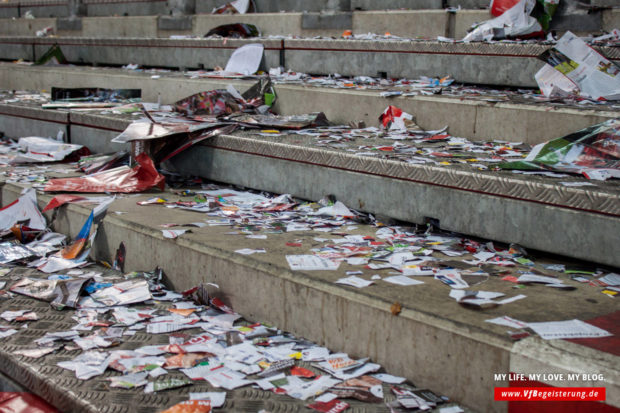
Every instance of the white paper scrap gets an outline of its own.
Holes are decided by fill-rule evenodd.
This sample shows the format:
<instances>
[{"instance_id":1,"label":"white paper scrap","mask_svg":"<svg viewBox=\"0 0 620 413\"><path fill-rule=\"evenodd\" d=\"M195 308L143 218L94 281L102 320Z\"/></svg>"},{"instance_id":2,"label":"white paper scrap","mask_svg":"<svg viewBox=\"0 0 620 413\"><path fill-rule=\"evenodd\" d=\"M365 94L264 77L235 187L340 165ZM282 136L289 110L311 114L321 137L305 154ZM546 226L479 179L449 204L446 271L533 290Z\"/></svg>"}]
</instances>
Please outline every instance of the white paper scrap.
<instances>
[{"instance_id":1,"label":"white paper scrap","mask_svg":"<svg viewBox=\"0 0 620 413\"><path fill-rule=\"evenodd\" d=\"M528 323L528 327L538 334L541 338L546 340L553 339L587 338L605 337L612 336L612 334L600 328L577 319L572 320L545 322Z\"/></svg>"},{"instance_id":2,"label":"white paper scrap","mask_svg":"<svg viewBox=\"0 0 620 413\"><path fill-rule=\"evenodd\" d=\"M368 281L356 276L348 276L350 277L342 278L339 279L334 283L348 285L358 288L362 288L374 284L374 282L372 281Z\"/></svg>"},{"instance_id":3,"label":"white paper scrap","mask_svg":"<svg viewBox=\"0 0 620 413\"><path fill-rule=\"evenodd\" d=\"M238 73L245 75L251 75L257 72L263 57L264 45L257 43L247 44L236 49L231 56L225 68L225 72Z\"/></svg>"},{"instance_id":4,"label":"white paper scrap","mask_svg":"<svg viewBox=\"0 0 620 413\"><path fill-rule=\"evenodd\" d=\"M506 326L512 328L520 329L528 327L528 324L524 322L517 320L507 316L502 316L504 317L499 317L492 319L485 320L485 322Z\"/></svg>"},{"instance_id":5,"label":"white paper scrap","mask_svg":"<svg viewBox=\"0 0 620 413\"><path fill-rule=\"evenodd\" d=\"M461 413L465 411L458 406L450 406L448 407L443 407L439 409L439 413Z\"/></svg>"},{"instance_id":6,"label":"white paper scrap","mask_svg":"<svg viewBox=\"0 0 620 413\"><path fill-rule=\"evenodd\" d=\"M218 408L224 405L226 397L226 392L199 392L201 393L189 392L189 400L211 400L211 407Z\"/></svg>"},{"instance_id":7,"label":"white paper scrap","mask_svg":"<svg viewBox=\"0 0 620 413\"><path fill-rule=\"evenodd\" d=\"M386 383L391 384L401 384L405 382L407 378L392 375L384 373L380 373L378 374L374 374L371 376Z\"/></svg>"},{"instance_id":8,"label":"white paper scrap","mask_svg":"<svg viewBox=\"0 0 620 413\"><path fill-rule=\"evenodd\" d=\"M424 282L423 281L415 280L403 275L398 275L396 276L392 276L384 278L383 279L384 281L395 284L400 285L406 286L424 284Z\"/></svg>"},{"instance_id":9,"label":"white paper scrap","mask_svg":"<svg viewBox=\"0 0 620 413\"><path fill-rule=\"evenodd\" d=\"M299 270L303 271L318 270L337 270L341 262L336 262L329 259L318 256L312 255L286 255L286 258L291 270Z\"/></svg>"}]
</instances>

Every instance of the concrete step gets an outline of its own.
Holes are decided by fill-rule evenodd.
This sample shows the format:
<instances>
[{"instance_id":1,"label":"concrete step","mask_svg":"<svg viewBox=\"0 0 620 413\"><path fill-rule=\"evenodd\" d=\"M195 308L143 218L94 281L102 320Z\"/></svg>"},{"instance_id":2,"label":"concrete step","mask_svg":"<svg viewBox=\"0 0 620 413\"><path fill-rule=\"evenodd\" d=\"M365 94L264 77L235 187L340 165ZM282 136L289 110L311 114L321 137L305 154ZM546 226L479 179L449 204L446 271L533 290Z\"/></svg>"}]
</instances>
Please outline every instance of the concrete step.
<instances>
[{"instance_id":1,"label":"concrete step","mask_svg":"<svg viewBox=\"0 0 620 413\"><path fill-rule=\"evenodd\" d=\"M488 11L464 10L452 13L442 10L390 11L355 12L343 14L297 13L263 13L239 15L219 15L201 14L190 16L140 16L49 18L4 20L0 26L0 35L23 36L34 35L36 31L51 27L54 33L62 37L168 37L172 35L192 35L202 37L211 29L220 25L235 23L247 23L256 25L264 36L331 36L340 37L344 30L351 30L355 34L377 33L382 34L388 32L395 36L414 38L418 37L433 38L440 36L460 39L464 37L469 27L475 22L488 19Z\"/></svg>"},{"instance_id":2,"label":"concrete step","mask_svg":"<svg viewBox=\"0 0 620 413\"><path fill-rule=\"evenodd\" d=\"M211 13L213 9L230 2L226 0L207 0L197 1L187 0L168 3L162 0L86 0L78 1L56 0L9 0L0 6L0 17L23 17L28 10L34 17L39 17L98 16L129 16L152 15L175 15L179 12L189 14L206 14ZM315 0L310 2L302 0L252 0L258 13L305 12L371 10L402 9L443 9L443 0ZM465 8L475 8L488 6L484 0L450 0L450 5L461 5Z\"/></svg>"},{"instance_id":3,"label":"concrete step","mask_svg":"<svg viewBox=\"0 0 620 413\"><path fill-rule=\"evenodd\" d=\"M422 165L352 154L348 149L319 148L311 142L302 142L297 135L272 138L242 133L212 139L177 156L171 161L178 171L215 180L280 193L289 193L305 199L317 199L329 192L354 208L411 222L423 223L432 218L444 229L509 243L514 242L530 248L620 267L620 249L615 241L620 230L620 187L615 180L584 187L567 187L559 184L560 179L518 175L508 172L485 172L456 163L444 166ZM0 118L6 134L14 137L31 135L54 136L62 129L73 143L82 144L97 152L117 151L125 147L110 143L131 121L132 116L81 112L47 111L33 105L0 104ZM363 145L372 145L373 141L364 138L363 142L353 142L350 149Z\"/></svg>"},{"instance_id":4,"label":"concrete step","mask_svg":"<svg viewBox=\"0 0 620 413\"><path fill-rule=\"evenodd\" d=\"M473 140L499 139L514 142L524 142L533 145L579 130L617 116L618 106L592 105L559 105L522 99L508 99L504 102L495 94L461 97L444 95L397 97L388 99L380 96L381 90L336 89L309 84L291 84L281 83L274 86L278 98L275 107L276 112L285 115L323 111L333 123L346 124L352 121L363 121L369 126L378 124L378 117L388 105L395 105L414 115L418 124L424 129L435 130L448 126L451 134ZM201 78L193 78L178 72L139 72L105 67L29 66L0 63L0 88L8 90L51 90L52 86L67 87L141 88L144 101L155 102L159 99L167 105L199 91L214 90L232 84L243 93L256 81ZM53 112L40 111L37 117L46 116ZM213 62L224 67L225 59ZM150 78L155 74L160 77L156 79Z\"/></svg>"},{"instance_id":5,"label":"concrete step","mask_svg":"<svg viewBox=\"0 0 620 413\"><path fill-rule=\"evenodd\" d=\"M174 201L179 197L169 192L150 191L137 196L121 197L114 202L99 229L93 248L93 258L109 260L122 240L127 247L126 271L141 270L158 265L165 269L172 288L183 290L204 281L217 283L225 301L249 319L267 322L338 351L345 351L354 357L368 356L385 367L390 373L405 376L418 385L432 388L478 411L506 412L509 404L493 400L493 387L508 386L508 381L496 378L495 374L520 373L593 373L603 375L604 381L571 381L562 385L606 387L609 408L619 407L620 361L616 349L612 351L564 340L545 341L533 336L514 344L506 333L507 328L483 322L487 319L505 315L528 322L573 319L613 318L615 303L601 294L599 288L569 280L567 275L559 275L565 282L576 287L575 291L563 291L532 285L518 291L528 297L499 308L477 311L464 309L448 296L450 289L438 281L426 277L416 277L425 284L405 287L378 281L373 286L359 290L333 283L347 271L362 269L366 278L374 272L359 267L342 264L338 270L313 272L291 271L284 255L306 253L318 244L314 240L315 232L270 234L266 240L247 239L243 234L230 236L230 226L211 226L199 228L174 240L164 239L159 225L163 223L188 223L205 218L202 214L154 206L140 207L135 203L158 195ZM90 208L70 204L59 211L54 226L55 230L67 234L76 234L89 213ZM484 284L484 289L514 295L513 284L492 276ZM1 190L2 204L6 205L18 197L22 189L20 185L5 183ZM14 360L27 367L25 376L37 384L42 378L32 361ZM351 233L376 237L375 227L360 224ZM242 248L265 248L266 253L247 256L233 252ZM80 399L101 407L101 402L86 391L79 391ZM536 266L561 262L542 256L532 257ZM47 193L38 196L41 208L52 198ZM397 301L402 308L398 315L393 315L391 308ZM285 245L302 238L302 248ZM71 403L56 392L56 402ZM14 362L2 366L14 372ZM4 360L9 357L9 350L0 352ZM62 379L54 387L68 387ZM335 235L320 233L329 238Z\"/></svg>"},{"instance_id":6,"label":"concrete step","mask_svg":"<svg viewBox=\"0 0 620 413\"><path fill-rule=\"evenodd\" d=\"M216 15L204 14L177 16L156 15L144 16L90 17L20 19L5 19L0 26L0 35L21 36L30 36L45 28L51 27L56 35L63 37L168 37L172 35L190 35L202 37L211 29L220 25L234 23L247 23L256 25L264 36L298 36L302 37L325 36L340 37L344 30L351 30L355 34L377 33L382 34L389 32L394 36L433 39L439 36L457 39L463 38L472 24L489 19L491 14L486 10L473 10L463 9L455 12L450 12L443 10L410 10L358 11L334 14L316 13L253 13L242 15ZM554 29L560 32L568 30L578 33L609 31L620 26L620 9L608 9L600 12L594 25L585 25L585 19L593 19L592 15L582 16L581 25L566 17L556 19Z\"/></svg>"},{"instance_id":7,"label":"concrete step","mask_svg":"<svg viewBox=\"0 0 620 413\"><path fill-rule=\"evenodd\" d=\"M235 49L246 44L260 42L265 46L263 69L282 66L294 71L326 75L337 73L346 76L375 76L379 74L394 78L417 78L421 76L451 75L457 82L479 84L530 87L536 86L534 76L543 64L537 57L551 46L535 44L522 44L448 43L433 41L370 40L286 39L281 40L265 39L160 39L132 38L47 38L3 36L0 40L0 54L5 59L21 59L34 61L45 53L54 45L58 45L70 63L106 65L121 65L135 63L146 66L182 68L212 67L224 65ZM620 49L611 47L598 47L599 51L613 61L620 62Z\"/></svg>"}]
</instances>

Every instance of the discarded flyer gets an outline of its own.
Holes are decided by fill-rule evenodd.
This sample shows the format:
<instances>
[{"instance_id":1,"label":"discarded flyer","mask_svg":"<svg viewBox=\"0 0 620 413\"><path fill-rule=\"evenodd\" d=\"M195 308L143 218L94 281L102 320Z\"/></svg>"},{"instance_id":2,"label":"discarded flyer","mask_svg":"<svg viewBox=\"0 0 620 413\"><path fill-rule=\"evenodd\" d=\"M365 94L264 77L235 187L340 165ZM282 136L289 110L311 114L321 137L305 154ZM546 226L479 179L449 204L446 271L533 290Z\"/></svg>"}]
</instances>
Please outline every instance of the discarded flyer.
<instances>
[{"instance_id":1,"label":"discarded flyer","mask_svg":"<svg viewBox=\"0 0 620 413\"><path fill-rule=\"evenodd\" d=\"M66 280L43 280L24 277L10 288L10 291L28 296L45 301L50 302L51 305L56 308L70 307L75 308L85 284L91 280L82 278Z\"/></svg>"},{"instance_id":2,"label":"discarded flyer","mask_svg":"<svg viewBox=\"0 0 620 413\"><path fill-rule=\"evenodd\" d=\"M15 201L0 209L0 230L7 230L14 226L16 223L23 222L27 222L28 227L41 230L45 229L47 225L44 217L39 210L37 204L36 191L33 189L29 189Z\"/></svg>"},{"instance_id":3,"label":"discarded flyer","mask_svg":"<svg viewBox=\"0 0 620 413\"><path fill-rule=\"evenodd\" d=\"M225 68L226 72L238 73L246 75L250 75L256 73L259 67L263 57L264 46L259 43L245 45L235 50L229 60Z\"/></svg>"},{"instance_id":4,"label":"discarded flyer","mask_svg":"<svg viewBox=\"0 0 620 413\"><path fill-rule=\"evenodd\" d=\"M144 152L135 158L139 165L132 168L126 167L122 167L76 178L50 179L43 191L94 192L118 192L122 193L141 192L156 186L163 190L164 184L164 177L158 173L152 161Z\"/></svg>"},{"instance_id":5,"label":"discarded flyer","mask_svg":"<svg viewBox=\"0 0 620 413\"><path fill-rule=\"evenodd\" d=\"M535 146L527 157L522 161L517 161L498 164L502 169L547 170L581 174L589 179L604 180L611 178L620 178L620 119L610 119L610 120L588 127L582 130L554 140Z\"/></svg>"},{"instance_id":6,"label":"discarded flyer","mask_svg":"<svg viewBox=\"0 0 620 413\"><path fill-rule=\"evenodd\" d=\"M464 37L463 41L468 42L489 41L495 39L536 37L544 34L543 28L539 21L530 15L536 4L536 0L520 0L497 17L479 24L473 28L473 30Z\"/></svg>"},{"instance_id":7,"label":"discarded flyer","mask_svg":"<svg viewBox=\"0 0 620 413\"><path fill-rule=\"evenodd\" d=\"M337 270L340 264L340 263L328 259L313 255L287 255L286 258L291 270L305 271L318 270Z\"/></svg>"},{"instance_id":8,"label":"discarded flyer","mask_svg":"<svg viewBox=\"0 0 620 413\"><path fill-rule=\"evenodd\" d=\"M544 322L528 323L528 326L543 339L547 340L554 339L567 339L588 338L607 337L612 335L612 334L591 324L575 319L573 320L562 321Z\"/></svg>"},{"instance_id":9,"label":"discarded flyer","mask_svg":"<svg viewBox=\"0 0 620 413\"><path fill-rule=\"evenodd\" d=\"M14 164L25 163L52 162L61 161L80 150L80 155L87 155L90 151L81 151L84 147L83 145L69 144L51 139L39 137L25 137L18 140L20 151L10 162Z\"/></svg>"},{"instance_id":10,"label":"discarded flyer","mask_svg":"<svg viewBox=\"0 0 620 413\"><path fill-rule=\"evenodd\" d=\"M596 100L601 99L615 100L620 99L620 67L605 57L578 37L569 31L564 34L553 48L549 49L538 57L547 64L536 74L536 80L545 96L568 96L578 92L582 95Z\"/></svg>"}]
</instances>

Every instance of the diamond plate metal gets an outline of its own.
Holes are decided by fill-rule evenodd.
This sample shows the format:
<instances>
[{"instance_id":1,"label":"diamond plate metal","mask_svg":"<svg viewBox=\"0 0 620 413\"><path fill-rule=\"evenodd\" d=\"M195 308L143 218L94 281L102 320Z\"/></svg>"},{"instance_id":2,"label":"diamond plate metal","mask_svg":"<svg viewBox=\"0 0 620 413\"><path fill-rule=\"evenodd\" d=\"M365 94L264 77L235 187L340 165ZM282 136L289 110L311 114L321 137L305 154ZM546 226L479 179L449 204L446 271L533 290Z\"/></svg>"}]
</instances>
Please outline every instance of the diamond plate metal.
<instances>
[{"instance_id":1,"label":"diamond plate metal","mask_svg":"<svg viewBox=\"0 0 620 413\"><path fill-rule=\"evenodd\" d=\"M620 217L620 194L590 189L567 187L549 181L533 180L529 177L518 176L508 173L483 172L446 167L410 164L403 162L358 156L335 150L312 148L251 138L226 135L215 138L203 144L216 148L268 157L367 174L460 190L545 204L551 206L581 210Z\"/></svg>"},{"instance_id":2,"label":"diamond plate metal","mask_svg":"<svg viewBox=\"0 0 620 413\"><path fill-rule=\"evenodd\" d=\"M18 349L33 347L32 341L50 331L60 331L67 330L75 324L70 317L75 313L69 309L59 312L54 310L44 311L50 308L48 303L17 295L15 299L0 301L0 312L17 307L35 309L40 317L39 321L29 322L28 335L23 331L0 341L0 371L4 374L66 413L152 413L162 411L174 404L187 399L190 392L222 391L213 387L202 381L197 381L191 386L149 394L145 394L142 389L130 390L110 388L107 378L121 374L108 369L103 375L87 380L78 380L71 371L56 366L59 361L71 360L81 352L60 350L38 359L33 359L23 356L16 356L11 353ZM293 399L287 396L246 387L233 391L228 391L225 404L217 412L250 412L255 413L262 409L275 413L294 413L306 411L305 402ZM150 335L139 333L122 342L118 349L128 349L144 345L168 343L168 335ZM368 406L364 403L352 400L350 412L389 412L382 404ZM14 269L15 274L23 275L36 274L33 269ZM185 378L180 371L169 370L168 377ZM62 319L58 321L51 321L50 316L62 315ZM300 363L304 367L319 372L307 363ZM186 331L193 334L203 331L200 329ZM387 394L389 390L387 386L383 389Z\"/></svg>"}]
</instances>

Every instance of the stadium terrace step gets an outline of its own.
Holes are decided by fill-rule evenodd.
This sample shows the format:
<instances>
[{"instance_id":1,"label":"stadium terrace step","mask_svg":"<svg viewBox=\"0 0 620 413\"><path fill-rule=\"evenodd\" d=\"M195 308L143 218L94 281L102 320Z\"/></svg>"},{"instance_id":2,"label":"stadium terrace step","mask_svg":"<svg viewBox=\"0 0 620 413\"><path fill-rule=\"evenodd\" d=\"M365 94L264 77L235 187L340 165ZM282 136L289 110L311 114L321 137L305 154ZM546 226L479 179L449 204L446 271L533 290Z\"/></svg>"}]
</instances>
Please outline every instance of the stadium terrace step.
<instances>
[{"instance_id":1,"label":"stadium terrace step","mask_svg":"<svg viewBox=\"0 0 620 413\"><path fill-rule=\"evenodd\" d=\"M192 0L178 1L169 3L163 0L86 0L78 1L56 0L11 0L0 5L0 17L16 18L22 17L28 12L35 17L104 16L124 16L167 15L180 13L191 14L210 14L214 8L224 5L229 1L222 0L206 0L198 1ZM404 8L411 9L441 9L443 5L441 0L395 0L390 1L380 0L319 0L308 1L302 0L253 0L257 13L306 12L369 10L379 10ZM477 7L480 0L469 0L465 8Z\"/></svg>"},{"instance_id":2,"label":"stadium terrace step","mask_svg":"<svg viewBox=\"0 0 620 413\"><path fill-rule=\"evenodd\" d=\"M604 121L617 116L617 106L581 105L560 105L523 99L502 101L502 97L490 92L487 96L482 88L479 96L449 96L447 92L442 95L397 97L389 99L381 96L382 90L348 88L336 89L318 84L298 84L276 83L274 87L277 95L276 112L285 115L323 111L331 122L338 124L346 124L352 121L363 121L368 125L376 125L378 116L388 105L393 104L414 115L418 124L426 130L437 130L447 126L452 135L475 140L499 139L514 142L525 142L532 145L547 141ZM53 87L141 88L144 101L155 102L159 99L167 105L197 92L222 88L232 83L242 93L254 84L254 80L199 78L190 73L151 71L143 72L101 67L43 66L28 66L9 63L0 63L0 89L11 90L49 90ZM213 62L224 67L225 60ZM57 113L41 111L42 116Z\"/></svg>"},{"instance_id":3,"label":"stadium terrace step","mask_svg":"<svg viewBox=\"0 0 620 413\"><path fill-rule=\"evenodd\" d=\"M529 322L572 319L614 319L615 304L600 293L600 289L561 277L563 281L578 288L572 292L532 285L520 291L527 298L496 308L482 311L466 310L448 297L449 287L432 278L418 277L425 284L405 287L378 281L372 286L361 290L333 284L355 266L343 265L335 271L292 271L286 263L285 254L298 254L313 244L313 234L294 232L268 236L266 240L249 239L243 235L230 235L231 226L210 226L199 228L174 240L163 238L160 223L193 223L202 216L194 212L155 206L140 206L135 203L157 196L176 200L176 195L170 192L150 191L136 196L120 197L110 207L93 247L94 258L110 261L121 240L127 249L125 271L140 270L158 265L165 269L172 288L182 290L203 282L213 282L219 285L225 301L250 320L261 320L319 343L337 351L345 351L353 357L368 356L392 373L407 377L419 386L432 388L478 411L491 412L506 412L507 404L493 401L493 387L509 384L494 375L504 373L592 373L603 375L605 381L594 384L607 388L607 406L619 406L618 387L620 382L617 350L559 340L549 342L533 336L514 343L506 333L506 328L483 321L509 313L515 319ZM77 397L62 397L63 380L50 387L49 378L52 368L36 373L31 361L11 357L10 350L0 353L4 373L27 378L30 385L48 399L76 409L75 401L94 403L87 408L99 411L102 402L90 396L88 384L81 384ZM60 210L55 221L55 230L67 234L76 234L91 210L86 206L70 205ZM513 284L492 276L484 283L484 289L514 295ZM18 197L22 189L20 185L6 183L2 188L2 203L7 204ZM377 228L361 224L354 230L355 234L375 236ZM266 253L247 256L235 253L239 248L265 248ZM563 262L536 256L536 266ZM52 198L47 193L38 196L41 209ZM401 307L400 314L393 315L391 308L396 301ZM282 247L287 243L298 243L301 238L303 247ZM584 379L570 385L595 385ZM137 334L136 340L144 340L144 335Z\"/></svg>"},{"instance_id":4,"label":"stadium terrace step","mask_svg":"<svg viewBox=\"0 0 620 413\"><path fill-rule=\"evenodd\" d=\"M246 44L261 42L265 48L263 69L281 66L294 71L326 75L337 73L347 76L374 76L381 75L396 78L415 78L422 76L449 75L458 82L521 87L536 86L534 75L543 64L537 57L551 46L535 44L523 44L449 43L432 41L375 40L285 39L281 40L261 39L246 40L238 39L156 39L134 38L49 38L0 36L0 53L6 59L21 59L34 61L45 53L54 45L59 45L69 63L126 65L132 63L148 66L184 68L215 67L217 63L224 64L236 48ZM620 49L611 47L599 47L600 52L613 61L620 61Z\"/></svg>"},{"instance_id":5,"label":"stadium terrace step","mask_svg":"<svg viewBox=\"0 0 620 413\"><path fill-rule=\"evenodd\" d=\"M213 138L172 159L177 171L219 181L312 199L331 193L354 208L411 222L422 223L432 220L444 229L509 243L516 242L526 247L614 266L620 266L620 255L615 240L620 230L620 191L616 182L597 183L593 186L571 187L560 184L558 178L517 175L509 172L483 171L456 163L451 165L424 165L356 155L346 148L339 149L318 147L310 141L305 143L293 134L271 138L245 133ZM8 136L28 136L35 133L54 137L62 129L73 143L83 144L98 152L110 152L124 148L109 142L128 125L132 116L44 110L31 104L0 104L0 118ZM352 149L362 145L383 144L370 140L353 143Z\"/></svg>"},{"instance_id":6,"label":"stadium terrace step","mask_svg":"<svg viewBox=\"0 0 620 413\"><path fill-rule=\"evenodd\" d=\"M345 30L351 30L356 34L376 33L381 34L388 32L395 36L414 38L419 37L432 39L441 36L460 39L465 36L469 27L475 22L488 19L489 11L463 10L453 13L440 10L396 11L397 10L358 12L342 14L298 13L264 13L237 15L219 15L203 14L187 16L138 16L13 19L5 19L0 26L0 35L23 36L34 35L36 31L51 27L54 34L63 37L167 37L173 35L191 35L201 37L215 27L226 24L237 23L246 23L255 25L264 36L299 36L303 37L324 36L340 37Z\"/></svg>"},{"instance_id":7,"label":"stadium terrace step","mask_svg":"<svg viewBox=\"0 0 620 413\"><path fill-rule=\"evenodd\" d=\"M355 34L375 33L380 34L389 33L396 37L434 39L440 36L457 39L463 38L472 24L489 19L490 13L486 10L473 10L463 9L455 11L435 10L405 10L359 11L335 14L315 13L252 13L241 15L216 15L206 14L171 16L164 15L99 17L44 18L30 19L5 19L0 26L0 35L21 36L29 36L44 28L51 28L53 33L62 37L168 37L174 35L191 35L201 37L213 28L223 24L240 23L253 24L258 27L263 36L340 37L345 30L350 30ZM559 33L567 30L585 34L601 31L609 31L620 26L620 9L608 9L602 11L594 23L568 17L558 18L554 29ZM594 19L588 15L587 19Z\"/></svg>"}]
</instances>

